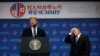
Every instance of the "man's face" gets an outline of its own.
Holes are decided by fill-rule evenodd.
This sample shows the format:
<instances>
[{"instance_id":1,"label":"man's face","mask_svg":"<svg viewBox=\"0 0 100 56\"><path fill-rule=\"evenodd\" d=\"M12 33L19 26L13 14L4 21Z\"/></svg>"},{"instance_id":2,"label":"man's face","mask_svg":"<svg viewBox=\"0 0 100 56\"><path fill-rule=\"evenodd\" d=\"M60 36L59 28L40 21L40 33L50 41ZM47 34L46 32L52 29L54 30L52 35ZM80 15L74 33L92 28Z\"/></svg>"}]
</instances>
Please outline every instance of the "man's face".
<instances>
[{"instance_id":1,"label":"man's face","mask_svg":"<svg viewBox=\"0 0 100 56\"><path fill-rule=\"evenodd\" d=\"M32 27L37 25L37 20L35 18L31 18L30 21L30 26Z\"/></svg>"},{"instance_id":2,"label":"man's face","mask_svg":"<svg viewBox=\"0 0 100 56\"><path fill-rule=\"evenodd\" d=\"M80 31L79 29L75 28L74 34L77 36L79 35Z\"/></svg>"}]
</instances>

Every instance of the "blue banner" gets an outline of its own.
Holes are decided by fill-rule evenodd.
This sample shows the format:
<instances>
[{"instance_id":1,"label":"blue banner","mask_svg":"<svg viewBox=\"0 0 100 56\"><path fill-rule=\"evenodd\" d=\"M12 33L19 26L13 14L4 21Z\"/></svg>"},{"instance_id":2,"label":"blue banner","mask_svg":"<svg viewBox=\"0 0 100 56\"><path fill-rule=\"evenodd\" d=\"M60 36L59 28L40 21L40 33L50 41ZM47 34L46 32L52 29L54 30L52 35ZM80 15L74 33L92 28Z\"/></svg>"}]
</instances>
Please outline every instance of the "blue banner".
<instances>
[{"instance_id":1,"label":"blue banner","mask_svg":"<svg viewBox=\"0 0 100 56\"><path fill-rule=\"evenodd\" d=\"M88 35L91 42L91 56L100 56L100 19L98 18L91 19L89 18L85 19L87 18L83 19L71 19L73 18L69 19L71 18L64 19L66 18L62 19L58 18L56 19L52 19L48 18L50 19L46 18L48 19L39 19L38 26L39 27L45 30L46 33L48 38L49 38L50 44L50 56L69 56L70 49L70 45L67 44L63 41L65 37L70 31L70 29L74 26L79 27L81 31L83 34L87 34ZM19 42L23 29L29 27L29 23L28 19L22 19L18 18L20 19L0 19L0 56L19 56L20 51L19 47L20 48Z\"/></svg>"}]
</instances>

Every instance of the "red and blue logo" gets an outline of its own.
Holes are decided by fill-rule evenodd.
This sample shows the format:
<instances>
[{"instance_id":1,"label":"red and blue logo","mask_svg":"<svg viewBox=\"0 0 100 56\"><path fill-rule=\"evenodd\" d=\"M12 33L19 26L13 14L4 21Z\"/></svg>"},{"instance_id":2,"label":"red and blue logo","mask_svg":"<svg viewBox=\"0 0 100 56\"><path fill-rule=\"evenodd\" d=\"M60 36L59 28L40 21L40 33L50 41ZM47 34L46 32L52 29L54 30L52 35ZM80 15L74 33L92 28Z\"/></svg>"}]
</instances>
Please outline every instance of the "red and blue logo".
<instances>
[{"instance_id":1,"label":"red and blue logo","mask_svg":"<svg viewBox=\"0 0 100 56\"><path fill-rule=\"evenodd\" d=\"M25 13L25 6L21 3L16 3L14 4L13 4L10 10L12 16L15 17L22 17Z\"/></svg>"}]
</instances>

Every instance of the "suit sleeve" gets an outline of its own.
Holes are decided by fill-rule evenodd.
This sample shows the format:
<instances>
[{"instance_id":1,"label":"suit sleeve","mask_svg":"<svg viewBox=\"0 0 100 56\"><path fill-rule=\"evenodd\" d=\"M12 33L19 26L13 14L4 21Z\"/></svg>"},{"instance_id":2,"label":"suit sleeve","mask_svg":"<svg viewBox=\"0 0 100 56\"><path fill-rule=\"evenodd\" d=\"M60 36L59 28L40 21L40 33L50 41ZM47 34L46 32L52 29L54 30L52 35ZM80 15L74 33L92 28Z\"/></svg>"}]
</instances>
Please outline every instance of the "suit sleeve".
<instances>
[{"instance_id":1,"label":"suit sleeve","mask_svg":"<svg viewBox=\"0 0 100 56\"><path fill-rule=\"evenodd\" d=\"M66 43L72 44L71 43L70 35L67 35L64 40L65 44Z\"/></svg>"},{"instance_id":2,"label":"suit sleeve","mask_svg":"<svg viewBox=\"0 0 100 56\"><path fill-rule=\"evenodd\" d=\"M46 37L46 34L44 30L42 30L42 37Z\"/></svg>"},{"instance_id":3,"label":"suit sleeve","mask_svg":"<svg viewBox=\"0 0 100 56\"><path fill-rule=\"evenodd\" d=\"M22 38L25 37L25 30L23 30L22 33L21 38L20 36L19 44L21 44Z\"/></svg>"},{"instance_id":4,"label":"suit sleeve","mask_svg":"<svg viewBox=\"0 0 100 56\"><path fill-rule=\"evenodd\" d=\"M22 33L21 38L24 37L25 37L26 30L24 29Z\"/></svg>"},{"instance_id":5,"label":"suit sleeve","mask_svg":"<svg viewBox=\"0 0 100 56\"><path fill-rule=\"evenodd\" d=\"M86 36L85 42L86 54L85 56L90 56L90 41L88 36Z\"/></svg>"}]
</instances>

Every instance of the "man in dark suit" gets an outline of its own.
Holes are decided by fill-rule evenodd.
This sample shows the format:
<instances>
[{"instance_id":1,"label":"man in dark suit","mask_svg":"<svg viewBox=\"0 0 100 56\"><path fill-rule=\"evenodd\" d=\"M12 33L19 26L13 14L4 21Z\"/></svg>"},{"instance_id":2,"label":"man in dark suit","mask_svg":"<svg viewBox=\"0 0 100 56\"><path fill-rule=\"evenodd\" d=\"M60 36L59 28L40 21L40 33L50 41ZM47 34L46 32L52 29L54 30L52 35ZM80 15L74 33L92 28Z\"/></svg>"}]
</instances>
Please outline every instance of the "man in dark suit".
<instances>
[{"instance_id":1,"label":"man in dark suit","mask_svg":"<svg viewBox=\"0 0 100 56\"><path fill-rule=\"evenodd\" d=\"M37 21L36 17L30 17L29 21L30 25L30 28L27 28L23 30L21 37L20 44L22 40L23 41L25 41L21 39L25 37L27 38L29 37L30 38L38 37L36 38L41 37L46 37L45 31L42 29L38 27L37 26L38 21ZM38 53L34 54L26 53L21 53L20 56L49 56L51 54L49 53L44 54Z\"/></svg>"},{"instance_id":2,"label":"man in dark suit","mask_svg":"<svg viewBox=\"0 0 100 56\"><path fill-rule=\"evenodd\" d=\"M90 56L90 42L88 36L87 36L83 34L81 34L79 29L75 27L74 26L71 30L71 31L66 37L64 41L66 42L64 43L68 43L72 45L71 46L70 56Z\"/></svg>"},{"instance_id":3,"label":"man in dark suit","mask_svg":"<svg viewBox=\"0 0 100 56\"><path fill-rule=\"evenodd\" d=\"M30 17L29 21L30 23L30 28L28 28L24 29L21 37L46 37L45 31L42 29L38 27L37 26L38 21L37 21L36 17Z\"/></svg>"}]
</instances>

